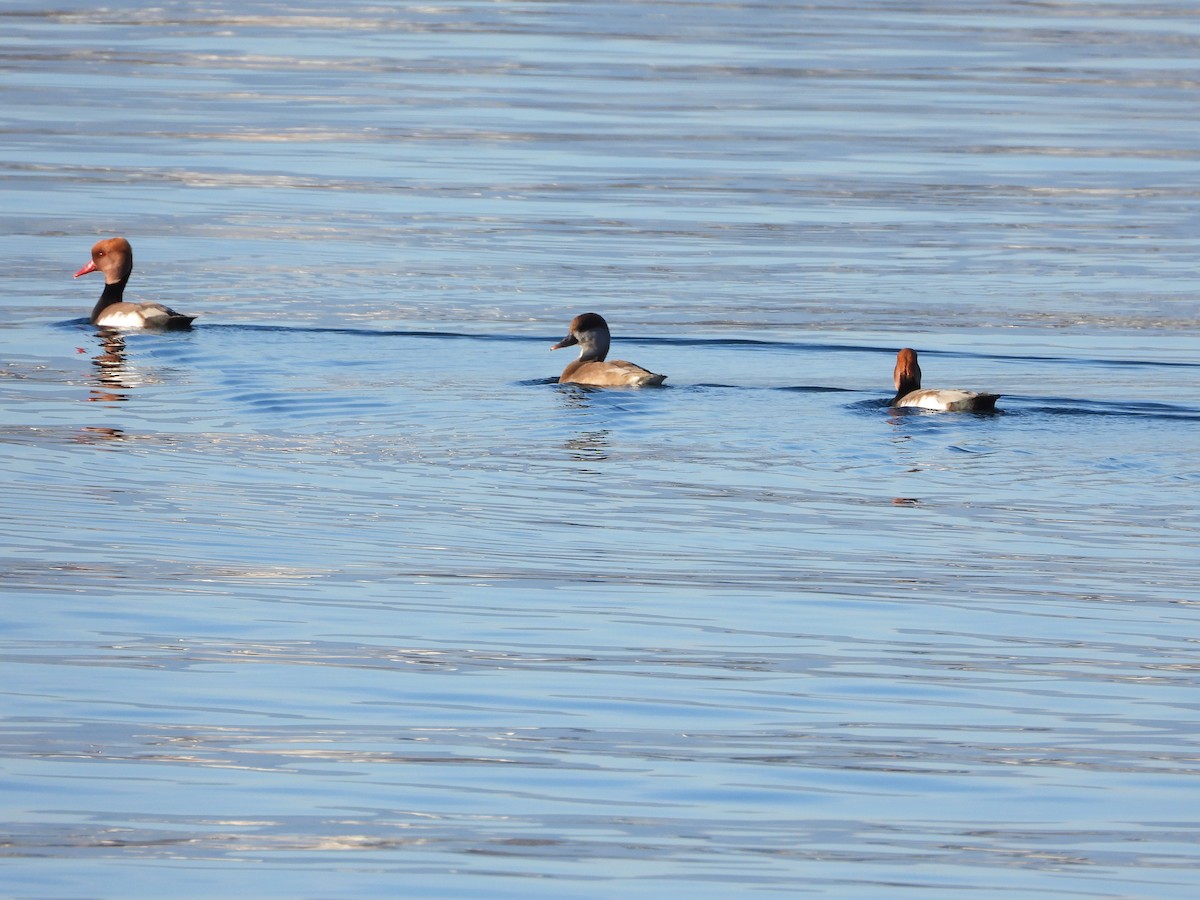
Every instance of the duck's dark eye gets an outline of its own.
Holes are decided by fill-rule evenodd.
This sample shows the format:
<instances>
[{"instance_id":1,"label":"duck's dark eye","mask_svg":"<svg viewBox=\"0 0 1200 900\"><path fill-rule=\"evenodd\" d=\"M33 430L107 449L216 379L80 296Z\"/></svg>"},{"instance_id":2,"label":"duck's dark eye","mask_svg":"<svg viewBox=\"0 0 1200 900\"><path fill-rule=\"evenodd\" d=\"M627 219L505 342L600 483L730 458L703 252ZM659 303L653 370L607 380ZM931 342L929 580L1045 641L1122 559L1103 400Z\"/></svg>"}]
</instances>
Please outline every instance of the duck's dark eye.
<instances>
[{"instance_id":1,"label":"duck's dark eye","mask_svg":"<svg viewBox=\"0 0 1200 900\"><path fill-rule=\"evenodd\" d=\"M105 251L98 251L97 254L98 257L102 257L105 255Z\"/></svg>"}]
</instances>

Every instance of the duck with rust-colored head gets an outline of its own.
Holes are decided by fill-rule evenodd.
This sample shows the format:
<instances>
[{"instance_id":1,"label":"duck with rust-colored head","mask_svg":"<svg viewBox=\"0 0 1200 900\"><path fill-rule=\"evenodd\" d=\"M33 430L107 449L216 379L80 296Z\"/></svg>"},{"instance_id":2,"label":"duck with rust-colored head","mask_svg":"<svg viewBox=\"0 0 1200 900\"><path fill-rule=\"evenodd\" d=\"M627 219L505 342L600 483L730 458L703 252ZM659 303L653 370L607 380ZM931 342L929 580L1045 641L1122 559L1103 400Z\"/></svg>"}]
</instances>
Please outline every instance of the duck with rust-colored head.
<instances>
[{"instance_id":1,"label":"duck with rust-colored head","mask_svg":"<svg viewBox=\"0 0 1200 900\"><path fill-rule=\"evenodd\" d=\"M585 313L575 317L570 324L567 336L550 348L554 350L578 344L580 348L579 357L566 367L559 379L561 385L566 383L599 386L660 386L667 376L653 373L633 363L622 360L606 361L611 339L609 328L603 317L595 313Z\"/></svg>"},{"instance_id":2,"label":"duck with rust-colored head","mask_svg":"<svg viewBox=\"0 0 1200 900\"><path fill-rule=\"evenodd\" d=\"M76 278L95 271L103 272L105 279L105 287L90 316L90 322L100 328L181 330L190 328L195 316L184 315L162 304L151 302L125 302L122 295L133 268L132 248L124 237L114 237L97 242L92 248L90 261L75 274Z\"/></svg>"},{"instance_id":3,"label":"duck with rust-colored head","mask_svg":"<svg viewBox=\"0 0 1200 900\"><path fill-rule=\"evenodd\" d=\"M921 371L915 351L909 347L899 351L894 372L894 382L897 393L890 403L891 407L909 407L940 411L994 411L997 399L1002 395L986 392L977 392L955 389L921 389Z\"/></svg>"}]
</instances>

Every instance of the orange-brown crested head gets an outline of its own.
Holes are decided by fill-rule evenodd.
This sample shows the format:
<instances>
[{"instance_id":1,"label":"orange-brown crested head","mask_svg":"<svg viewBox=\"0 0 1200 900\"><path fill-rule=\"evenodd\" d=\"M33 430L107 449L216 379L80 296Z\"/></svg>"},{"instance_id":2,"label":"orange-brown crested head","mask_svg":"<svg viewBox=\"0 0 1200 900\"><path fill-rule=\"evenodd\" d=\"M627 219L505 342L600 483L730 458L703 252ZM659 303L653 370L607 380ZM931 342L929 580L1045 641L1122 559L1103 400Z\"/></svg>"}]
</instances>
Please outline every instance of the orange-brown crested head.
<instances>
[{"instance_id":1,"label":"orange-brown crested head","mask_svg":"<svg viewBox=\"0 0 1200 900\"><path fill-rule=\"evenodd\" d=\"M131 273L133 264L131 244L123 237L114 237L96 242L91 251L91 260L75 273L76 278L98 270L104 274L106 284L112 284L126 281Z\"/></svg>"},{"instance_id":2,"label":"orange-brown crested head","mask_svg":"<svg viewBox=\"0 0 1200 900\"><path fill-rule=\"evenodd\" d=\"M899 396L919 389L921 384L921 372L915 350L905 347L898 352L896 365L894 371L894 382L898 397Z\"/></svg>"}]
</instances>

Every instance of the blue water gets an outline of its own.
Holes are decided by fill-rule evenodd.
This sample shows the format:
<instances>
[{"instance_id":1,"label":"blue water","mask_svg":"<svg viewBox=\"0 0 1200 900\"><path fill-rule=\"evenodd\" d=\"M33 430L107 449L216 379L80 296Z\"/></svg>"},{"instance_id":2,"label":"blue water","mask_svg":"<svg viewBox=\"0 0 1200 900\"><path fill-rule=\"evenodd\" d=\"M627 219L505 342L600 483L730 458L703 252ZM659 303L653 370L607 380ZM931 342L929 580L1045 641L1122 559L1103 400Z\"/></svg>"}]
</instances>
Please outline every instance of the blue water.
<instances>
[{"instance_id":1,"label":"blue water","mask_svg":"<svg viewBox=\"0 0 1200 900\"><path fill-rule=\"evenodd\" d=\"M0 296L0 586L0 844L5 895L16 897L575 897L692 895L1191 897L1200 864L1196 548L1200 540L1200 365L1195 270L1200 22L1193 3L684 3L228 4L125 8L86 3L0 11L0 220L7 284ZM131 298L161 300L200 318L189 333L104 335L85 324L100 278L71 279L98 237L125 234L136 251ZM547 352L576 313L595 310L613 325L615 354L670 376L662 390L594 390L555 384L569 351ZM990 388L1004 395L994 416L888 410L895 351L917 347L928 386Z\"/></svg>"}]
</instances>

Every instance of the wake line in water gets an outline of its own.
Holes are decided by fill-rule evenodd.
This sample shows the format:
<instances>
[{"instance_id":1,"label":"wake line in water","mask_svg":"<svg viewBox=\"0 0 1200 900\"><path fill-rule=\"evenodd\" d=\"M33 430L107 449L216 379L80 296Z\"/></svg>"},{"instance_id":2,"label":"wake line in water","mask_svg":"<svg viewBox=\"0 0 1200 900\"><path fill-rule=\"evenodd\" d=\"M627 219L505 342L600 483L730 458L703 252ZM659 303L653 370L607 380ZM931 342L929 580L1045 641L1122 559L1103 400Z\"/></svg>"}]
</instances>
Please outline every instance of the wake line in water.
<instances>
[{"instance_id":1,"label":"wake line in water","mask_svg":"<svg viewBox=\"0 0 1200 900\"><path fill-rule=\"evenodd\" d=\"M1076 401L1057 398L1028 398L1037 406L1019 411L1026 414L1043 414L1063 416L1108 417L1126 417L1147 418L1182 421L1200 421L1200 408L1160 403L1134 402L1128 403L1107 403L1101 406L1087 401Z\"/></svg>"},{"instance_id":2,"label":"wake line in water","mask_svg":"<svg viewBox=\"0 0 1200 900\"><path fill-rule=\"evenodd\" d=\"M268 332L311 334L337 334L355 337L405 337L496 342L555 342L562 338L561 333L541 336L402 329L370 329L323 326L291 326L248 324L215 323L195 326L193 330L240 330ZM652 345L687 346L731 346L752 345L774 347L795 347L799 349L841 349L840 345L804 344L792 344L751 339L729 338L679 338L639 337L622 334L620 338L622 342ZM67 324L87 324L85 320L75 320ZM853 348L859 350L869 348Z\"/></svg>"},{"instance_id":3,"label":"wake line in water","mask_svg":"<svg viewBox=\"0 0 1200 900\"><path fill-rule=\"evenodd\" d=\"M776 341L753 338L727 338L639 336L621 333L620 342L650 346L686 347L691 346L718 347L734 347L749 346L805 352L836 352L882 354L894 354L904 342L886 346L807 341ZM367 337L397 336L436 339L514 342L555 342L562 336L557 333L545 336L490 334L399 329L385 330L336 327L307 327L249 324L218 324L202 326L208 328L313 333L330 333ZM1200 361L1190 362L1132 359L1105 359L1060 356L935 350L921 350L922 355L951 358L1004 360L1034 362L1059 362L1072 365L1102 365L1156 368L1200 368Z\"/></svg>"},{"instance_id":4,"label":"wake line in water","mask_svg":"<svg viewBox=\"0 0 1200 900\"><path fill-rule=\"evenodd\" d=\"M889 415L906 416L951 422L967 417L988 418L1006 416L1036 416L1043 415L1081 417L1154 419L1200 422L1200 408L1195 407L1138 401L1126 403L1114 402L1099 403L1083 400L1002 394L995 410L966 413L949 413L913 408L890 409L890 395L852 402L847 408L868 411L889 410ZM849 389L797 386L770 388L776 390L810 392L853 391Z\"/></svg>"},{"instance_id":5,"label":"wake line in water","mask_svg":"<svg viewBox=\"0 0 1200 900\"><path fill-rule=\"evenodd\" d=\"M270 325L253 323L205 323L194 326L193 331L244 331L307 334L331 334L365 338L396 337L514 343L545 342L554 343L562 336L558 333L542 336L404 329L372 329L347 327ZM622 344L677 347L699 346L710 347L739 347L748 346L802 352L838 352L893 355L905 343L883 346L804 341L776 341L748 338L664 337L619 334ZM1103 359L1099 358L921 349L922 357L935 357L1025 362L1049 362L1066 364L1142 368L1171 368L1200 369L1200 362L1141 359ZM90 327L87 319L80 318L57 323L58 327Z\"/></svg>"},{"instance_id":6,"label":"wake line in water","mask_svg":"<svg viewBox=\"0 0 1200 900\"><path fill-rule=\"evenodd\" d=\"M984 418L1011 415L1055 415L1085 417L1129 417L1200 422L1200 407L1140 401L1100 403L1079 399L1002 394L998 409L968 413L947 413L915 408L899 408L890 410L892 414L954 421L969 416ZM773 391L812 394L871 394L868 398L847 403L847 408L872 411L889 410L892 395L872 388L864 389L822 385L743 385L709 382L663 385L664 389L679 391L720 390L729 391ZM558 385L556 376L516 382L525 386ZM571 389L604 393L609 389L570 385ZM1013 405L1004 406L1007 400Z\"/></svg>"},{"instance_id":7,"label":"wake line in water","mask_svg":"<svg viewBox=\"0 0 1200 900\"><path fill-rule=\"evenodd\" d=\"M994 411L970 413L947 413L913 408L891 409L891 414L953 421L962 416L992 417L997 416L1052 416L1098 418L1129 418L1200 422L1200 408L1160 403L1134 402L1125 403L1115 402L1098 403L1090 401L1065 398L1050 398L1013 395L1002 395ZM863 400L850 406L862 409L888 409L890 399L879 400Z\"/></svg>"}]
</instances>

